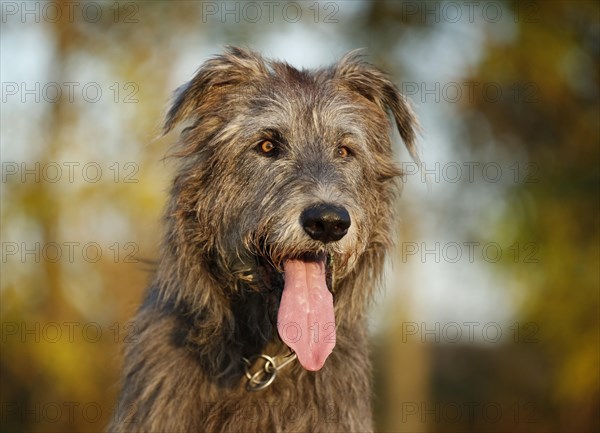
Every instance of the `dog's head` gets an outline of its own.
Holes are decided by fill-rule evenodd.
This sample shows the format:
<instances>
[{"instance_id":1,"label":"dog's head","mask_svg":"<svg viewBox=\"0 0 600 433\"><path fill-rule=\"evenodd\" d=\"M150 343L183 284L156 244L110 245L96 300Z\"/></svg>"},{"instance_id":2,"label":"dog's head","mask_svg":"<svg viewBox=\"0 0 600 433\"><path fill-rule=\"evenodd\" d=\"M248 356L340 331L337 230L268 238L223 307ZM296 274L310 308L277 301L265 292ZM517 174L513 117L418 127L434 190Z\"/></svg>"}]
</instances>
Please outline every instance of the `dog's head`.
<instances>
[{"instance_id":1,"label":"dog's head","mask_svg":"<svg viewBox=\"0 0 600 433\"><path fill-rule=\"evenodd\" d=\"M167 218L169 222L167 248L178 261L178 268L183 274L204 265L216 281L224 282L232 290L242 285L256 291L276 293L281 299L279 310L280 336L295 350L306 369L319 369L332 346L309 344L308 329L290 329L293 335L305 334L295 344L282 335L281 323L318 322L324 326L333 322L332 291L338 304L343 295L335 290L346 281L358 279L357 272L373 275L376 264L389 242L395 184L393 179L400 174L392 155L391 136L393 119L408 150L415 157L415 119L408 104L391 81L379 70L367 63L355 52L350 53L334 66L314 71L298 70L285 63L264 60L258 53L230 47L227 52L206 62L189 83L178 89L164 125L165 133L181 122L187 122L175 154L182 157L182 166L175 180Z\"/></svg>"}]
</instances>

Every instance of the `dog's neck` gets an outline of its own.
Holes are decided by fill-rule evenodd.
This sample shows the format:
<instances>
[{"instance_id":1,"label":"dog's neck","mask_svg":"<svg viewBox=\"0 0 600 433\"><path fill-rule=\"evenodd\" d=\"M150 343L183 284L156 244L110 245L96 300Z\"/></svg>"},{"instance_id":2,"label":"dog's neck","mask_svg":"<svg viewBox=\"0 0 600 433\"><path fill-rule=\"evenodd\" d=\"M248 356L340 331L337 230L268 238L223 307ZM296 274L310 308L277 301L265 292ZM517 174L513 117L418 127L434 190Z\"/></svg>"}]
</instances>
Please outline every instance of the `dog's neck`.
<instances>
[{"instance_id":1,"label":"dog's neck","mask_svg":"<svg viewBox=\"0 0 600 433\"><path fill-rule=\"evenodd\" d=\"M239 382L244 372L243 359L265 352L267 345L273 354L285 352L285 346L279 339L276 329L277 296L256 291L240 283L235 292L223 299L219 308L194 304L186 299L162 299L157 288L151 288L143 308L158 308L161 314L177 319L177 327L171 339L175 346L183 348L196 358L209 377L222 386L233 386ZM198 290L208 290L199 286Z\"/></svg>"}]
</instances>

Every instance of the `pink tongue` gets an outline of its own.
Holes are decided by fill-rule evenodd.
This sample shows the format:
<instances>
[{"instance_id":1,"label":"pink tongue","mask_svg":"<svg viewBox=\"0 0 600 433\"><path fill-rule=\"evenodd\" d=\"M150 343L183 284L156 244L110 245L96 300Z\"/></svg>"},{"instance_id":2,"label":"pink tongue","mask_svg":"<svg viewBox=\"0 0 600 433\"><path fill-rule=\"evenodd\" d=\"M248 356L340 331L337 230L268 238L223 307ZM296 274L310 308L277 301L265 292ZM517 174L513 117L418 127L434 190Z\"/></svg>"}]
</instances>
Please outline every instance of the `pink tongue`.
<instances>
[{"instance_id":1,"label":"pink tongue","mask_svg":"<svg viewBox=\"0 0 600 433\"><path fill-rule=\"evenodd\" d=\"M333 298L327 287L325 277L325 260L317 262L306 262L299 260L288 260L284 263L285 283L278 314L278 332L285 344L295 351L302 366L307 370L316 371L320 369L335 346L336 340Z\"/></svg>"}]
</instances>

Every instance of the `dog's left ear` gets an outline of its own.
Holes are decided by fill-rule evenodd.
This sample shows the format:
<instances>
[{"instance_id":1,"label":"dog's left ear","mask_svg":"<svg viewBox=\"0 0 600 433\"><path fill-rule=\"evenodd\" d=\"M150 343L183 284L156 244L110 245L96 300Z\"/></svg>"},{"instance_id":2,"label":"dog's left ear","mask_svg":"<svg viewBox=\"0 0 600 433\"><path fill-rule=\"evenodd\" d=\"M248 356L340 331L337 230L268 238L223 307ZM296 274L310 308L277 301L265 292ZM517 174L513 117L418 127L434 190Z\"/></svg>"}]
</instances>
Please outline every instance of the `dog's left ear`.
<instances>
[{"instance_id":1,"label":"dog's left ear","mask_svg":"<svg viewBox=\"0 0 600 433\"><path fill-rule=\"evenodd\" d=\"M418 122L410 104L384 72L364 60L360 50L355 50L346 54L337 64L335 70L335 78L339 79L352 90L360 94L378 106L383 112L392 114L401 137L408 151L415 162L420 163L416 144L418 127Z\"/></svg>"}]
</instances>

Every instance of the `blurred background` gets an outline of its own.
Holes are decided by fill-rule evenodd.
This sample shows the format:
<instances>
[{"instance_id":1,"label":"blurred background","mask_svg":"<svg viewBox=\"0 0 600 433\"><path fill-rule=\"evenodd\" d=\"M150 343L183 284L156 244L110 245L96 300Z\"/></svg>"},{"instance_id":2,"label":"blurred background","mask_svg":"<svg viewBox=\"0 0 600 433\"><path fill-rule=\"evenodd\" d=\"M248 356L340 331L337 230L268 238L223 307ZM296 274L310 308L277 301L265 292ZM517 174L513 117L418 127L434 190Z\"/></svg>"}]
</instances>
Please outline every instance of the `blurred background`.
<instances>
[{"instance_id":1,"label":"blurred background","mask_svg":"<svg viewBox=\"0 0 600 433\"><path fill-rule=\"evenodd\" d=\"M175 136L159 137L158 130L172 90L190 78L201 63L228 44L247 46L301 68L330 64L351 49L364 47L370 61L388 71L403 92L412 100L422 125L421 152L425 170L419 172L398 143L398 163L404 165L403 194L398 203L397 244L370 319L378 432L590 432L600 430L599 341L599 77L600 13L598 1L464 1L208 2L193 1L109 2L0 2L2 207L0 418L2 432L102 432L113 410L123 347L136 335L128 324L142 298L161 236L160 219L174 165L162 159Z\"/></svg>"}]
</instances>

